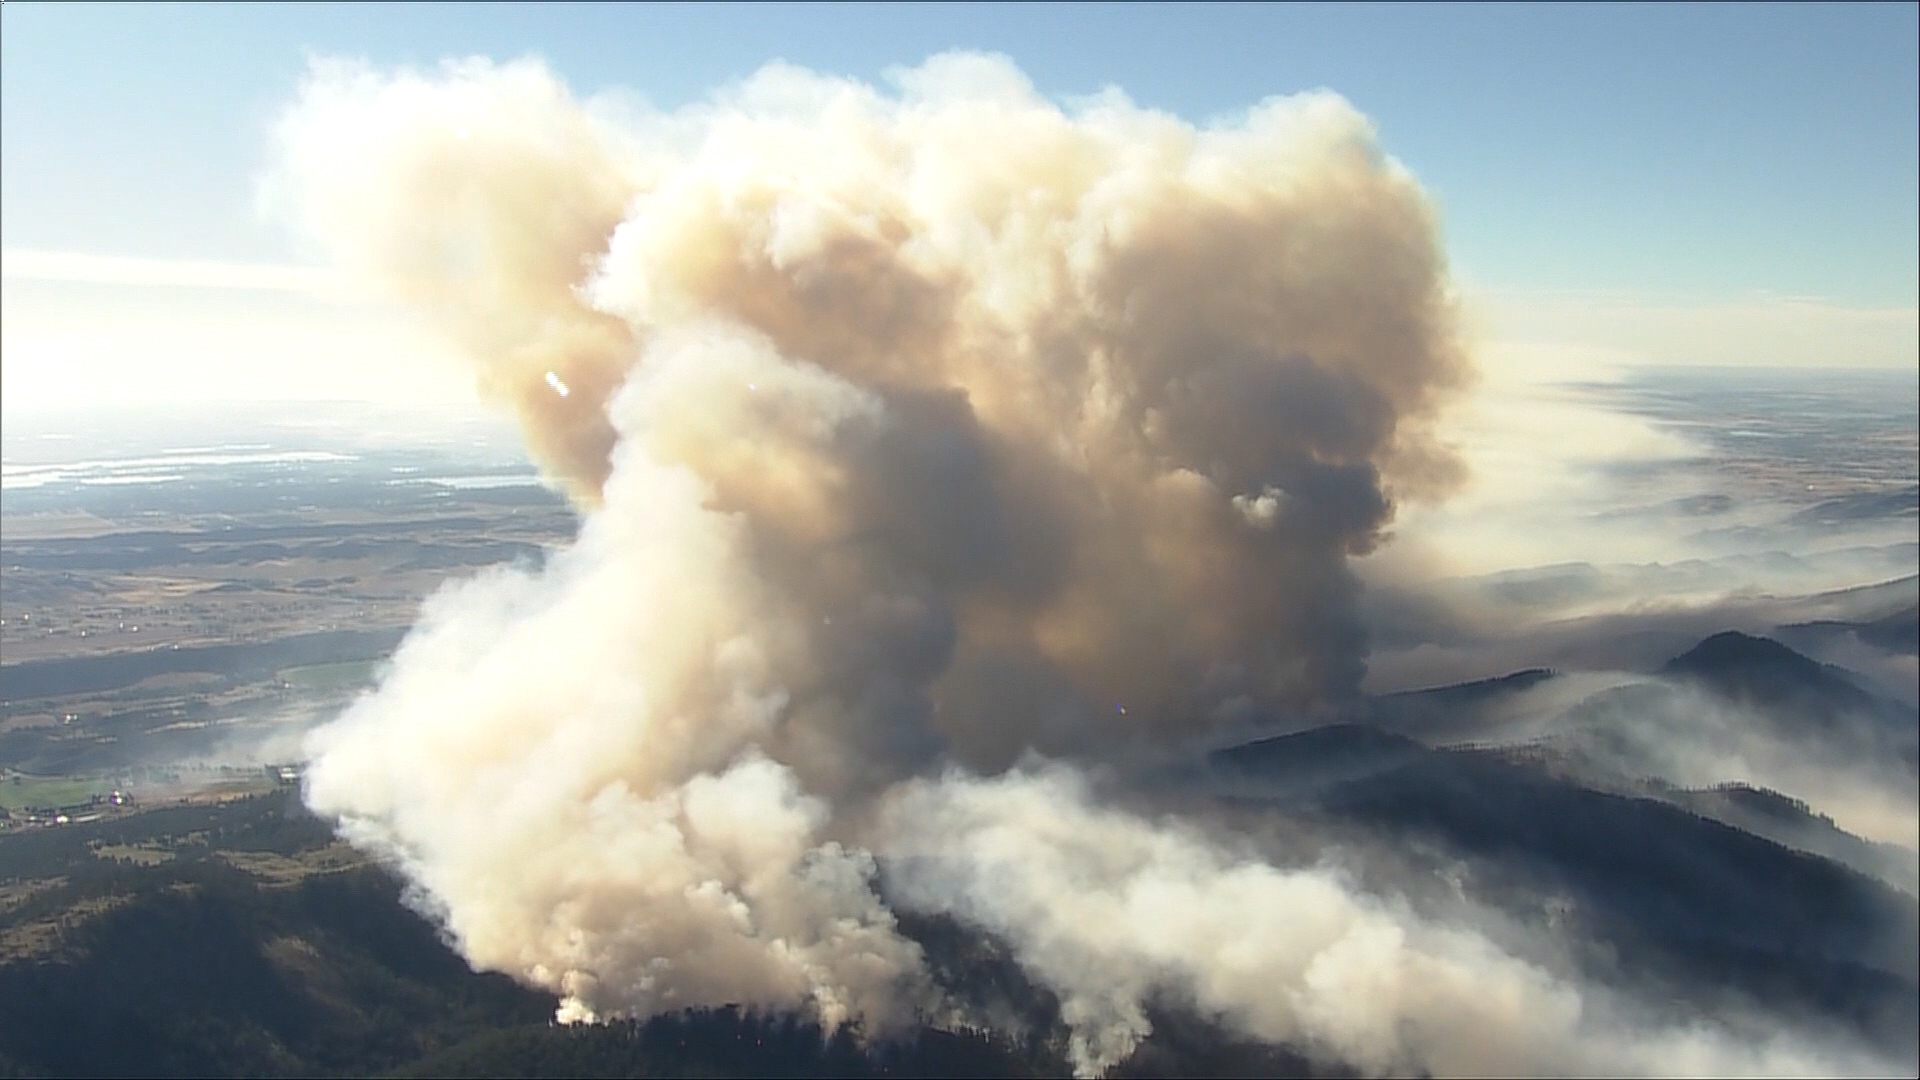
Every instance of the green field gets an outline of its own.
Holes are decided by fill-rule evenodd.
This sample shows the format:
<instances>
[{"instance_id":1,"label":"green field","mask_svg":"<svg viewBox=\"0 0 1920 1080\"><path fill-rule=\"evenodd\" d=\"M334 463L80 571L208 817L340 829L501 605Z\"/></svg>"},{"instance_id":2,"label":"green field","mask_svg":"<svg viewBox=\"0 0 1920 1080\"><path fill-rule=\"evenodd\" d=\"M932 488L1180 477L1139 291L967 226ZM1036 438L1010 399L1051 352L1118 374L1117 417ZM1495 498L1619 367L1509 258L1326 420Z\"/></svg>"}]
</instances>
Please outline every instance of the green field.
<instances>
[{"instance_id":1,"label":"green field","mask_svg":"<svg viewBox=\"0 0 1920 1080\"><path fill-rule=\"evenodd\" d=\"M84 803L93 795L107 795L116 788L116 781L110 777L78 776L39 777L9 772L0 782L0 807L15 810L25 807L57 807Z\"/></svg>"},{"instance_id":2,"label":"green field","mask_svg":"<svg viewBox=\"0 0 1920 1080\"><path fill-rule=\"evenodd\" d=\"M276 674L279 679L298 689L317 691L350 690L372 685L383 661L346 661L299 666L283 669Z\"/></svg>"}]
</instances>

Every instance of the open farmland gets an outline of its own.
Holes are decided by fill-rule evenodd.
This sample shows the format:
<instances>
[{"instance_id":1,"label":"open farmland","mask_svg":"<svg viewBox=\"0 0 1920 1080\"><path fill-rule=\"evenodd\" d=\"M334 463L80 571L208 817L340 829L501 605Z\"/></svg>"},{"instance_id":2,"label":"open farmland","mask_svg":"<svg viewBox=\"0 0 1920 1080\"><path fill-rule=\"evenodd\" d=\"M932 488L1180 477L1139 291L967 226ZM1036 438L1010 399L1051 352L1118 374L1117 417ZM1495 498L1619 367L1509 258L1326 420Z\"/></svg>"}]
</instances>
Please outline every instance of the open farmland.
<instances>
[{"instance_id":1,"label":"open farmland","mask_svg":"<svg viewBox=\"0 0 1920 1080\"><path fill-rule=\"evenodd\" d=\"M182 434L156 431L135 442L103 425L81 433L8 430L5 499L0 505L0 736L0 810L80 806L124 789L146 799L220 783L216 770L290 759L299 733L371 684L428 595L449 581L501 563L535 564L573 532L574 518L558 497L536 483L523 460L470 436L435 446L367 449L336 431L321 438L284 424L234 447L172 447Z\"/></svg>"}]
</instances>

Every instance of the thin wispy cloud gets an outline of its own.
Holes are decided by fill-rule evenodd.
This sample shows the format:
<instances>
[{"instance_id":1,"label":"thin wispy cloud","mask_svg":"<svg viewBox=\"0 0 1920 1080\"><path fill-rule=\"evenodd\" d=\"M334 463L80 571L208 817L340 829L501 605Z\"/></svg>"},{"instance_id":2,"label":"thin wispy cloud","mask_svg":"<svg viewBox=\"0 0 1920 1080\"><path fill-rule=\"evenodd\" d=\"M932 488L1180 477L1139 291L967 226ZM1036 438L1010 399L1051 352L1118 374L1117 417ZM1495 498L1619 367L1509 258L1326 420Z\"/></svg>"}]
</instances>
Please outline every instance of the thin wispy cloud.
<instances>
[{"instance_id":1,"label":"thin wispy cloud","mask_svg":"<svg viewBox=\"0 0 1920 1080\"><path fill-rule=\"evenodd\" d=\"M321 267L208 260L167 259L57 251L10 249L0 253L0 275L7 279L119 286L271 291L330 295L339 291L343 283L337 273Z\"/></svg>"},{"instance_id":2,"label":"thin wispy cloud","mask_svg":"<svg viewBox=\"0 0 1920 1080\"><path fill-rule=\"evenodd\" d=\"M1483 335L1492 340L1576 345L1606 350L1621 362L1708 366L1831 367L1913 367L1920 362L1920 306L1852 306L1817 297L1760 293L1738 300L1695 300L1618 290L1564 290L1467 287L1464 295Z\"/></svg>"}]
</instances>

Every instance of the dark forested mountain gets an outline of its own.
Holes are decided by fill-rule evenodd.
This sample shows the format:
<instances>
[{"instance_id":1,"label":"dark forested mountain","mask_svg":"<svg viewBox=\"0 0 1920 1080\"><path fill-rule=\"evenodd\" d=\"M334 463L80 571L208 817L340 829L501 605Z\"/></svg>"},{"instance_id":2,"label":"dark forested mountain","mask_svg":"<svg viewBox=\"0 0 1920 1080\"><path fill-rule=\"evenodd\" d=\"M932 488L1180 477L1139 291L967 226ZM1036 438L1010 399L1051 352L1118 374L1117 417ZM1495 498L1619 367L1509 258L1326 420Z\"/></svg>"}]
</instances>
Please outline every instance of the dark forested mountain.
<instances>
[{"instance_id":1,"label":"dark forested mountain","mask_svg":"<svg viewBox=\"0 0 1920 1080\"><path fill-rule=\"evenodd\" d=\"M902 927L926 948L930 966L959 1002L1022 1017L1016 1031L931 1026L876 1042L792 1016L733 1009L696 1010L635 1022L557 1026L551 1019L558 1001L499 975L475 973L403 899L393 878L334 841L328 828L286 792L220 804L163 808L119 819L0 837L0 1076L354 1076L703 1077L1067 1076L1066 1036L1053 995L1027 981L1008 951L977 931L942 918L908 919ZM1328 1070L1284 1049L1249 1043L1177 1008L1158 1009L1154 1034L1114 1071L1120 1076L1326 1075Z\"/></svg>"},{"instance_id":2,"label":"dark forested mountain","mask_svg":"<svg viewBox=\"0 0 1920 1080\"><path fill-rule=\"evenodd\" d=\"M960 1015L974 1017L875 1041L796 1017L721 1008L604 1025L554 1026L554 998L467 967L382 869L343 845L286 790L242 800L160 807L76 824L0 833L0 1076L151 1075L769 1076L1064 1075L1070 1071L1059 1003L988 933L948 917L902 916ZM1525 923L1560 919L1583 977L1685 1006L1730 995L1848 1036L1894 1060L1920 1059L1920 909L1901 850L1854 837L1800 801L1749 783L1694 788L1598 768L1577 740L1421 739L1426 730L1468 735L1500 705L1564 677L1538 671L1375 700L1367 723L1339 724L1218 749L1164 793L1185 812L1222 828L1338 836L1378 853L1379 885L1419 904L1467 900ZM1676 656L1653 683L1602 691L1565 710L1574 732L1645 709L1673 711L1683 691L1741 704L1798 737L1843 738L1861 724L1897 734L1903 713L1847 676L1768 639L1721 633ZM1152 1034L1112 1076L1341 1074L1342 1063L1234 1037L1185 1002L1155 1002Z\"/></svg>"},{"instance_id":3,"label":"dark forested mountain","mask_svg":"<svg viewBox=\"0 0 1920 1080\"><path fill-rule=\"evenodd\" d=\"M1773 640L1730 630L1713 635L1667 663L1662 670L1667 675L1697 680L1722 693L1768 708L1796 707L1827 716L1849 709L1872 709L1878 702L1840 668L1814 661Z\"/></svg>"}]
</instances>

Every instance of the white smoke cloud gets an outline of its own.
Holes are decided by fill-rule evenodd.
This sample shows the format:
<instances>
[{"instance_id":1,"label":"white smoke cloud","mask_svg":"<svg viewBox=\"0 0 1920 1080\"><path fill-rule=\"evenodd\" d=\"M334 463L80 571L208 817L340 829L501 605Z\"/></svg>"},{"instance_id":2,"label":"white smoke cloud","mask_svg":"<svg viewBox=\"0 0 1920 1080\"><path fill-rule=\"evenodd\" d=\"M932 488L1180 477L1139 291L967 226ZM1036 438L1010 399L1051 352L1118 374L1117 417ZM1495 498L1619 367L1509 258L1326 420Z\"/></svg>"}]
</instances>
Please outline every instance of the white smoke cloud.
<instances>
[{"instance_id":1,"label":"white smoke cloud","mask_svg":"<svg viewBox=\"0 0 1920 1080\"><path fill-rule=\"evenodd\" d=\"M350 838L395 858L443 912L448 929L474 964L519 974L564 995L567 1018L742 1001L815 1009L830 1023L859 1017L877 1026L909 1018L916 999L917 948L899 938L868 885L871 858L821 837L830 808L799 789L791 771L759 754L791 697L770 679L769 654L780 642L755 628L780 622L742 566L743 531L735 517L706 508L704 484L685 469L659 465L630 442L576 543L539 572L503 568L434 597L381 687L313 737L308 796L317 810L341 816ZM644 419L659 383L732 371L721 347L665 355L622 399L622 414ZM770 390L817 391L825 376L778 368L756 372ZM771 362L745 348L732 358L744 366Z\"/></svg>"},{"instance_id":2,"label":"white smoke cloud","mask_svg":"<svg viewBox=\"0 0 1920 1080\"><path fill-rule=\"evenodd\" d=\"M890 808L892 876L904 904L958 913L1012 941L1031 972L1061 995L1063 1016L1076 1028L1071 1054L1083 1074L1094 1075L1120 1061L1150 1029L1143 1006L1169 995L1257 1039L1306 1048L1374 1075L1795 1075L1887 1067L1868 1059L1814 1049L1776 1033L1741 1040L1713 1024L1633 1019L1625 1003L1511 955L1475 931L1435 924L1399 904L1366 895L1334 865L1282 869L1248 854L1230 854L1177 822L1155 823L1095 804L1079 774L1057 767L982 780L955 776L903 785Z\"/></svg>"},{"instance_id":3,"label":"white smoke cloud","mask_svg":"<svg viewBox=\"0 0 1920 1080\"><path fill-rule=\"evenodd\" d=\"M1064 997L1083 1069L1102 1068L1139 1040L1148 994L1171 985L1251 1036L1301 1041L1370 1070L1525 1071L1591 1059L1601 1068L1751 1069L1775 1061L1676 1033L1662 1063L1585 1038L1580 994L1470 933L1427 924L1355 892L1337 876L1230 862L1180 832L1093 807L1068 773L983 781L1026 756L1125 761L1257 720L1304 722L1358 694L1364 645L1347 558L1375 545L1397 499L1443 492L1458 470L1433 430L1441 404L1469 375L1429 206L1413 178L1376 148L1366 119L1329 93L1268 101L1232 123L1199 129L1109 94L1070 114L1047 102L1002 58L948 54L896 76L896 94L777 65L691 110L612 124L533 63L454 62L429 75L321 63L283 125L275 192L344 266L430 314L474 359L483 390L515 406L534 455L577 496L580 538L539 569L495 569L435 596L380 687L310 738L309 803L403 870L470 961L556 991L567 1020L736 1003L795 1008L883 1032L941 1008L920 957L877 891L875 855L900 860L909 901L994 928Z\"/></svg>"}]
</instances>

